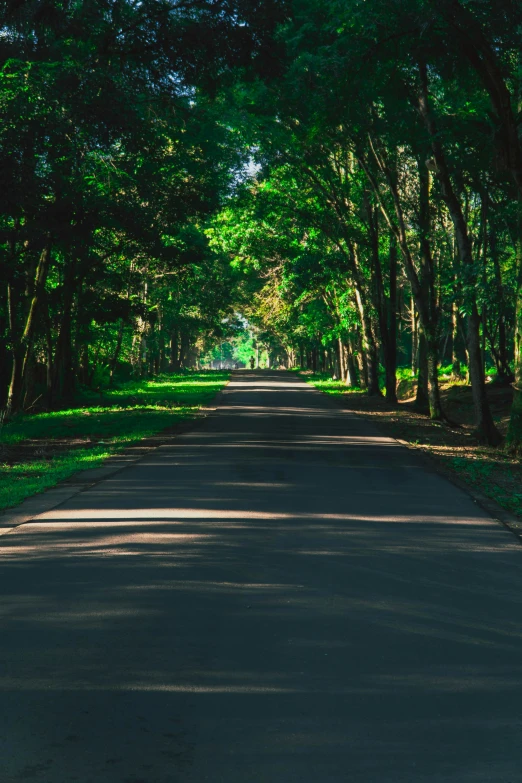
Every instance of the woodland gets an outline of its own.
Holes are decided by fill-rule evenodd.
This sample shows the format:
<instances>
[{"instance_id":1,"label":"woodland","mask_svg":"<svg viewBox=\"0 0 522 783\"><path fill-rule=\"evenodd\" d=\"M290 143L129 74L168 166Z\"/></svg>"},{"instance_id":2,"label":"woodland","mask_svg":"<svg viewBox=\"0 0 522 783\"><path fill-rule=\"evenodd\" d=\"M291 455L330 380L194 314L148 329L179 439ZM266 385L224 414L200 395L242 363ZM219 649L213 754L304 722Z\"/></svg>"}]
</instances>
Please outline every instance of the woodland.
<instances>
[{"instance_id":1,"label":"woodland","mask_svg":"<svg viewBox=\"0 0 522 783\"><path fill-rule=\"evenodd\" d=\"M522 9L520 0L138 0L12 0L2 2L0 37L0 249L0 407L5 423L24 413L57 411L73 404L79 392L113 388L122 383L208 366L227 349L244 364L261 345L268 365L333 374L344 383L396 405L398 380L406 372L416 379L416 406L435 422L452 424L439 391L443 374L471 386L476 438L493 447L503 442L488 400L488 385L513 387L513 401L506 445L512 454L522 454Z\"/></svg>"}]
</instances>

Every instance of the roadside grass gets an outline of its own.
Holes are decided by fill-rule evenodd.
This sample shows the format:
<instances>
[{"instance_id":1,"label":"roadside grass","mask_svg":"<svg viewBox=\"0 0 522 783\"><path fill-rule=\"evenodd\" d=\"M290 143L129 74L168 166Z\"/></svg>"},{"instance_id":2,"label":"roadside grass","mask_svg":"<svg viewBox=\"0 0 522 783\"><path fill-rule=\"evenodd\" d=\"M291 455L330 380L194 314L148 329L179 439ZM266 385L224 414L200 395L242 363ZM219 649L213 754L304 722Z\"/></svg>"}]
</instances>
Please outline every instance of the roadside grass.
<instances>
[{"instance_id":1,"label":"roadside grass","mask_svg":"<svg viewBox=\"0 0 522 783\"><path fill-rule=\"evenodd\" d=\"M304 380L320 390L328 394L337 396L352 393L361 393L362 389L358 387L349 387L342 381L332 379L331 375L327 373L307 371L302 371L298 369L292 370Z\"/></svg>"},{"instance_id":2,"label":"roadside grass","mask_svg":"<svg viewBox=\"0 0 522 783\"><path fill-rule=\"evenodd\" d=\"M450 381L445 371L452 368L441 368L441 397L444 409L459 426L455 428L431 421L427 416L415 410L413 403L414 387L408 380L409 370L403 371L398 380L399 406L391 406L382 398L369 397L360 389L350 388L322 373L300 373L302 378L320 390L343 400L343 406L371 418L385 435L403 440L429 454L439 462L443 468L479 490L522 519L522 462L508 454L503 448L487 447L477 442L473 428L473 405L470 387L463 381ZM505 435L508 426L512 394L512 389L488 384L486 388L494 419L501 432Z\"/></svg>"},{"instance_id":3,"label":"roadside grass","mask_svg":"<svg viewBox=\"0 0 522 783\"><path fill-rule=\"evenodd\" d=\"M163 375L153 380L131 381L116 388L97 393L86 391L78 395L75 407L53 412L19 416L0 430L0 509L14 506L26 498L51 487L80 470L99 467L105 459L134 444L180 422L194 417L200 407L209 401L222 389L229 377L229 372L203 371Z\"/></svg>"},{"instance_id":4,"label":"roadside grass","mask_svg":"<svg viewBox=\"0 0 522 783\"><path fill-rule=\"evenodd\" d=\"M503 507L522 518L522 493L515 491L522 489L522 467L520 461L513 458L503 451L483 448L474 450L474 453L467 453L462 456L454 456L445 460L447 465L466 482L474 486Z\"/></svg>"}]
</instances>

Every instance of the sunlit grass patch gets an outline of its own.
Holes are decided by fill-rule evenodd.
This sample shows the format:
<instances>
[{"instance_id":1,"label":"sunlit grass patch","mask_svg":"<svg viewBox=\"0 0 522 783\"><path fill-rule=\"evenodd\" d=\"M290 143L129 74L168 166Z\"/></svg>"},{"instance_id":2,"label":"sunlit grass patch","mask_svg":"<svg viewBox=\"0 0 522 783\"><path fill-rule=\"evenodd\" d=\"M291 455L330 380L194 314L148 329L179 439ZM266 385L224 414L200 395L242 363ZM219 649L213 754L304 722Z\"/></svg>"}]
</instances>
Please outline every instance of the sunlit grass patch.
<instances>
[{"instance_id":1,"label":"sunlit grass patch","mask_svg":"<svg viewBox=\"0 0 522 783\"><path fill-rule=\"evenodd\" d=\"M82 469L99 467L106 458L181 421L190 418L223 387L229 376L227 372L208 371L161 376L158 380L133 381L113 390L106 390L100 393L86 392L78 396L77 405L70 409L17 417L1 429L0 436L0 508L9 507L38 492L45 490ZM42 458L41 452L49 452L47 458Z\"/></svg>"},{"instance_id":2,"label":"sunlit grass patch","mask_svg":"<svg viewBox=\"0 0 522 783\"><path fill-rule=\"evenodd\" d=\"M334 380L329 373L321 373L301 372L299 374L301 378L315 387L324 392L333 395L342 395L361 391L360 387L350 387L340 380Z\"/></svg>"},{"instance_id":3,"label":"sunlit grass patch","mask_svg":"<svg viewBox=\"0 0 522 783\"><path fill-rule=\"evenodd\" d=\"M26 498L55 486L58 482L68 478L79 470L100 467L105 459L122 448L110 447L96 447L88 449L80 449L60 455L56 455L51 461L36 461L19 463L12 466L0 465L0 508L8 508L16 505Z\"/></svg>"}]
</instances>

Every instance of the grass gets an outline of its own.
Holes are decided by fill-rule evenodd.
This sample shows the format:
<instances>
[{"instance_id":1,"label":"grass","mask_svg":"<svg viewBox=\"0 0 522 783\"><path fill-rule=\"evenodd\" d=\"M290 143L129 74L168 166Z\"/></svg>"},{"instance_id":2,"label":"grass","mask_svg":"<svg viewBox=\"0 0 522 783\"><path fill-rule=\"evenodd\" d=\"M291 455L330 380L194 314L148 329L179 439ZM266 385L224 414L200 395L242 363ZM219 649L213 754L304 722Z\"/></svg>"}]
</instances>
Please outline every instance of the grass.
<instances>
[{"instance_id":1,"label":"grass","mask_svg":"<svg viewBox=\"0 0 522 783\"><path fill-rule=\"evenodd\" d=\"M19 416L3 427L0 433L0 509L12 507L28 497L51 487L80 470L99 467L106 458L181 421L194 417L198 409L213 398L229 378L228 372L207 371L163 375L156 379L128 382L115 389L97 393L85 391L79 395L74 408L53 412Z\"/></svg>"},{"instance_id":2,"label":"grass","mask_svg":"<svg viewBox=\"0 0 522 783\"><path fill-rule=\"evenodd\" d=\"M347 387L343 381L333 380L330 373L322 372L302 371L298 369L294 371L302 375L303 379L311 383L317 388L326 393L336 395L344 395L352 393L360 393L364 391L359 387ZM404 392L413 393L415 388L417 377L409 368L397 368L396 373L398 391L404 390ZM466 376L468 371L466 365L461 365L462 379L451 379L451 387L469 386ZM442 385L451 378L452 365L438 368L438 376ZM385 374L384 369L381 365L379 372L379 385L383 394L385 393ZM486 376L491 379L496 378L496 368L486 368Z\"/></svg>"},{"instance_id":3,"label":"grass","mask_svg":"<svg viewBox=\"0 0 522 783\"><path fill-rule=\"evenodd\" d=\"M325 393L333 395L342 395L356 392L360 393L362 390L358 387L347 387L344 382L337 380L333 380L330 374L321 372L303 371L295 370L302 378L304 380Z\"/></svg>"},{"instance_id":4,"label":"grass","mask_svg":"<svg viewBox=\"0 0 522 783\"><path fill-rule=\"evenodd\" d=\"M511 457L501 450L476 449L474 454L468 452L463 456L455 456L447 462L448 466L467 483L474 486L507 510L522 518L522 494L514 491L521 488L521 466L519 461Z\"/></svg>"}]
</instances>

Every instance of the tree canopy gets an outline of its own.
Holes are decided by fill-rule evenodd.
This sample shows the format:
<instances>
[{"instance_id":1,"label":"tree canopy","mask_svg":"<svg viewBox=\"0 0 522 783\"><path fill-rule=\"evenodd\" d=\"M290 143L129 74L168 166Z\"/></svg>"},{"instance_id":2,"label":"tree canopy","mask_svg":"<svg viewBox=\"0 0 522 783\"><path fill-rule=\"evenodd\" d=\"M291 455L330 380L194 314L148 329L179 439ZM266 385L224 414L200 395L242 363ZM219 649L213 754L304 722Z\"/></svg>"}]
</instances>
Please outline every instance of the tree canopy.
<instances>
[{"instance_id":1,"label":"tree canopy","mask_svg":"<svg viewBox=\"0 0 522 783\"><path fill-rule=\"evenodd\" d=\"M439 393L440 366L459 378L465 366L472 386L477 435L493 446L501 441L486 395L486 370L496 383L515 386L509 446L520 451L522 439L522 150L520 137L522 8L519 2L483 0L307 0L255 2L209 0L73 2L4 3L0 46L1 162L0 239L4 283L0 295L1 404L7 416L35 406L56 406L72 398L78 385L108 383L126 374L142 375L197 365L215 346L231 338L242 361L258 341L272 365L324 369L395 404L397 368L410 366L418 377L417 403L433 420L447 421ZM238 312L250 324L241 338L238 331Z\"/></svg>"}]
</instances>

